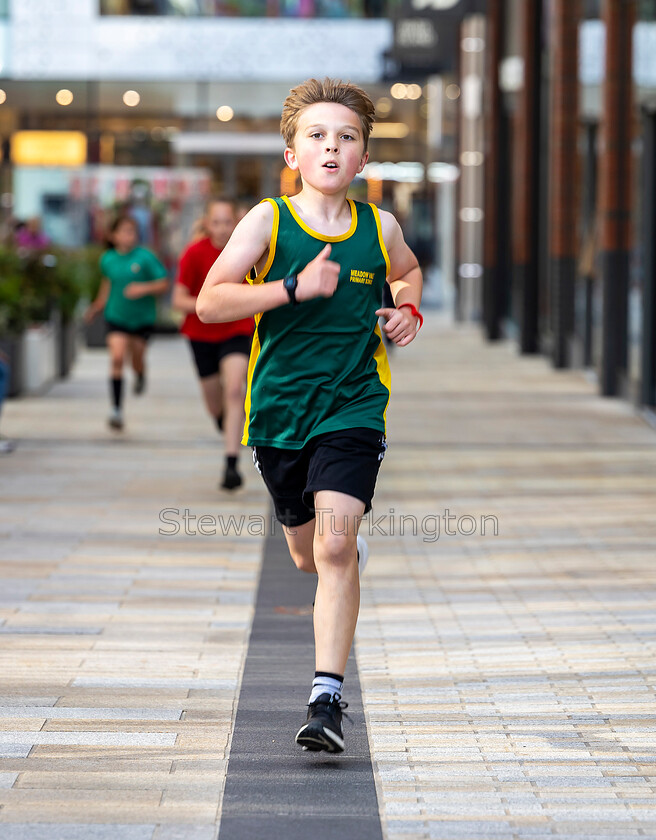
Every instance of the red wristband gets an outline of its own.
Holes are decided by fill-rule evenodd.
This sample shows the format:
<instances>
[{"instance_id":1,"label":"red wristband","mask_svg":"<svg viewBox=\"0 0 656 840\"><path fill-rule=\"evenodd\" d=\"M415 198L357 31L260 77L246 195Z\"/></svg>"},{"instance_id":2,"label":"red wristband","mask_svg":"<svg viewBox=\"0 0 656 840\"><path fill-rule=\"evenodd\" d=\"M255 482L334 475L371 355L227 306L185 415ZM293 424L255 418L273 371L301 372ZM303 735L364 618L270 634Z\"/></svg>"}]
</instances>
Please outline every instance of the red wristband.
<instances>
[{"instance_id":1,"label":"red wristband","mask_svg":"<svg viewBox=\"0 0 656 840\"><path fill-rule=\"evenodd\" d=\"M408 302L399 305L397 308L398 309L405 307L411 308L411 314L415 317L419 319L419 325L418 329L420 329L423 325L424 320L422 315L412 303Z\"/></svg>"}]
</instances>

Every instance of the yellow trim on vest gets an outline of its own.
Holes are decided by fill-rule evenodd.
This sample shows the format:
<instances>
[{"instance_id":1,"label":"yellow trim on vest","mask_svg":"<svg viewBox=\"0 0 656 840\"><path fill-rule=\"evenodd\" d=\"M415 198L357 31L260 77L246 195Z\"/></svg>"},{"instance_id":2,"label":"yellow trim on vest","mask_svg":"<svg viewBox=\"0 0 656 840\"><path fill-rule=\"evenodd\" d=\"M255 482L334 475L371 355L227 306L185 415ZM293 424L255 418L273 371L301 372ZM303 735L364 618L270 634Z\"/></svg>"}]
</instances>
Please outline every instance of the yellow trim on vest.
<instances>
[{"instance_id":1,"label":"yellow trim on vest","mask_svg":"<svg viewBox=\"0 0 656 840\"><path fill-rule=\"evenodd\" d=\"M345 233L337 236L331 236L322 234L309 227L300 217L287 196L282 196L283 200L297 224L308 234L314 238L326 242L338 242L343 241L351 237L355 232L357 225L357 211L353 200L347 198L351 211L351 222L349 230Z\"/></svg>"},{"instance_id":2,"label":"yellow trim on vest","mask_svg":"<svg viewBox=\"0 0 656 840\"><path fill-rule=\"evenodd\" d=\"M389 276L391 268L390 258L383 239L381 222L378 208L373 203L369 203L369 205L372 209L378 234L378 239L382 254L386 264L386 276Z\"/></svg>"},{"instance_id":3,"label":"yellow trim on vest","mask_svg":"<svg viewBox=\"0 0 656 840\"><path fill-rule=\"evenodd\" d=\"M251 392L254 369L258 359L260 350L260 345L258 331L259 322L263 314L260 313L254 316L255 322L255 328L253 336L247 374L247 390L245 400L245 421L243 435L241 442L244 446L248 445L251 402Z\"/></svg>"},{"instance_id":4,"label":"yellow trim on vest","mask_svg":"<svg viewBox=\"0 0 656 840\"><path fill-rule=\"evenodd\" d=\"M375 333L379 339L379 344L374 354L374 358L376 365L379 378L381 383L388 390L388 399L383 414L384 427L386 432L386 415L389 404L391 393L391 374L388 359L379 324L377 323L375 329Z\"/></svg>"},{"instance_id":5,"label":"yellow trim on vest","mask_svg":"<svg viewBox=\"0 0 656 840\"><path fill-rule=\"evenodd\" d=\"M261 347L258 332L258 327L263 313L259 313L254 316L255 325L247 374L247 390L245 400L245 420L243 436L241 441L243 445L248 445L252 382L254 371L259 355ZM267 198L260 202L269 201L273 207L274 213L268 256L262 271L258 273L254 279L248 281L252 284L259 284L263 282L273 263L275 257L279 224L279 206L273 199Z\"/></svg>"},{"instance_id":6,"label":"yellow trim on vest","mask_svg":"<svg viewBox=\"0 0 656 840\"><path fill-rule=\"evenodd\" d=\"M260 203L268 202L272 205L274 212L269 248L269 252L265 264L260 272L256 274L255 278L249 281L251 285L258 284L263 282L273 263L275 256L279 226L279 207L275 200L270 198L265 198Z\"/></svg>"}]
</instances>

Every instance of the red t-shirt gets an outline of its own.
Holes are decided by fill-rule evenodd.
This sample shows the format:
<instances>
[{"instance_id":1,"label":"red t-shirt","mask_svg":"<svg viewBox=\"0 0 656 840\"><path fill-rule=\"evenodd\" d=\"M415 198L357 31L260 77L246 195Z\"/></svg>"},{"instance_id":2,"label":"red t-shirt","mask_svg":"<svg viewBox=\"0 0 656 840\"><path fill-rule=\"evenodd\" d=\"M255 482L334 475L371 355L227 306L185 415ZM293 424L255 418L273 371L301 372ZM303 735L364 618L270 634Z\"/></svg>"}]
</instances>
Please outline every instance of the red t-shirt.
<instances>
[{"instance_id":1,"label":"red t-shirt","mask_svg":"<svg viewBox=\"0 0 656 840\"><path fill-rule=\"evenodd\" d=\"M183 254L180 260L178 271L177 282L185 286L193 296L197 296L211 267L222 251L214 246L209 238L205 238L190 245ZM195 312L187 314L181 328L181 332L192 340L211 342L221 342L237 335L243 335L250 336L254 330L254 318L246 318L235 321L215 324L206 324L201 322Z\"/></svg>"}]
</instances>

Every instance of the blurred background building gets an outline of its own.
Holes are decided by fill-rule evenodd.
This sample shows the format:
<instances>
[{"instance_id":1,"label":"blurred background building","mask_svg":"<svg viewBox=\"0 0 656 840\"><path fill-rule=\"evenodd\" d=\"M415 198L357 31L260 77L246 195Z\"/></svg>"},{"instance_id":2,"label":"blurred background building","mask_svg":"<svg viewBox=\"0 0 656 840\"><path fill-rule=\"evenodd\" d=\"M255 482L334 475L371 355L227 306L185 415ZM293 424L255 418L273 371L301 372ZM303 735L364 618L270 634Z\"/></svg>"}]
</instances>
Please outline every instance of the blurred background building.
<instances>
[{"instance_id":1,"label":"blurred background building","mask_svg":"<svg viewBox=\"0 0 656 840\"><path fill-rule=\"evenodd\" d=\"M656 404L656 0L123 0L0 0L0 210L4 228L39 216L47 239L69 248L100 240L107 215L126 205L139 221L143 239L173 267L208 194L232 195L247 207L269 194L293 193L299 184L284 164L278 127L281 105L290 87L308 77L329 75L361 83L375 99L378 117L370 148L370 162L352 193L397 212L427 274L427 302L452 308L456 319L479 320L489 340L511 337L523 353L545 353L557 367L583 366L598 378L601 393L622 396L646 407Z\"/></svg>"}]
</instances>

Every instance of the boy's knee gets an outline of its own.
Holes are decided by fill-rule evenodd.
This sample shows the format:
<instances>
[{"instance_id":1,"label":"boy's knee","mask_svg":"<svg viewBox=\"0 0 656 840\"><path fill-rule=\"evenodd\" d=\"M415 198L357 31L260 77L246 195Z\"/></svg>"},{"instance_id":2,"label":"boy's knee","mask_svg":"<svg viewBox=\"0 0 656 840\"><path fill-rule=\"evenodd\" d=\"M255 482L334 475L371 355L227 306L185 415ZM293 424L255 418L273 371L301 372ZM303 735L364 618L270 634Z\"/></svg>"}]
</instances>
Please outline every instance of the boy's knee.
<instances>
[{"instance_id":1,"label":"boy's knee","mask_svg":"<svg viewBox=\"0 0 656 840\"><path fill-rule=\"evenodd\" d=\"M315 551L317 555L322 561L334 564L344 564L349 563L356 557L356 539L354 535L342 534L329 530L315 538Z\"/></svg>"},{"instance_id":2,"label":"boy's knee","mask_svg":"<svg viewBox=\"0 0 656 840\"><path fill-rule=\"evenodd\" d=\"M240 383L235 385L229 385L224 392L224 399L229 402L243 404L245 394L244 391L243 385Z\"/></svg>"}]
</instances>

